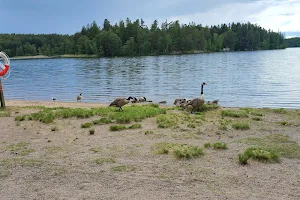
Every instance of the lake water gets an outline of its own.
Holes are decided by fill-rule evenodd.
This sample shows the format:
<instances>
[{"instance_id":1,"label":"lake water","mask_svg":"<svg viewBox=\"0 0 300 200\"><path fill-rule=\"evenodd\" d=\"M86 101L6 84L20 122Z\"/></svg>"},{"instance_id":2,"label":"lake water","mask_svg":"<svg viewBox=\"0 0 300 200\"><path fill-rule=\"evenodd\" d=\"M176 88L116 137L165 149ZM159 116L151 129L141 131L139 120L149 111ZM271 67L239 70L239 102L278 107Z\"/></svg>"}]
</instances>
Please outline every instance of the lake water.
<instances>
[{"instance_id":1,"label":"lake water","mask_svg":"<svg viewBox=\"0 0 300 200\"><path fill-rule=\"evenodd\" d=\"M144 96L153 102L164 101L171 105L175 98L194 98L200 96L201 84L204 80L207 84L204 88L205 100L219 99L222 106L239 107L269 107L300 108L300 48L292 48L283 50L240 52L226 52L202 54L147 57L123 58L79 59L45 59L23 60L11 60L11 73L8 79L2 81L6 99L33 100L51 100L54 96L60 101L74 102L81 91L84 97L84 102L96 102L109 103L116 97L125 96Z\"/></svg>"}]
</instances>

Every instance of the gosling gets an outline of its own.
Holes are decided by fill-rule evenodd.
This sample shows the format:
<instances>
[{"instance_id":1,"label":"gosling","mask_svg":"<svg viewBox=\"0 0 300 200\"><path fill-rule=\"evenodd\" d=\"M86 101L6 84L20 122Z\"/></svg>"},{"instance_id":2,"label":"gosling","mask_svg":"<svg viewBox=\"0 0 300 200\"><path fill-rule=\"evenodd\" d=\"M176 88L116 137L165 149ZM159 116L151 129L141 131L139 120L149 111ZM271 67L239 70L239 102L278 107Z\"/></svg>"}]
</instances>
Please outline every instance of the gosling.
<instances>
[{"instance_id":1,"label":"gosling","mask_svg":"<svg viewBox=\"0 0 300 200\"><path fill-rule=\"evenodd\" d=\"M80 101L80 103L83 97L81 92L79 96L77 96L77 101Z\"/></svg>"}]
</instances>

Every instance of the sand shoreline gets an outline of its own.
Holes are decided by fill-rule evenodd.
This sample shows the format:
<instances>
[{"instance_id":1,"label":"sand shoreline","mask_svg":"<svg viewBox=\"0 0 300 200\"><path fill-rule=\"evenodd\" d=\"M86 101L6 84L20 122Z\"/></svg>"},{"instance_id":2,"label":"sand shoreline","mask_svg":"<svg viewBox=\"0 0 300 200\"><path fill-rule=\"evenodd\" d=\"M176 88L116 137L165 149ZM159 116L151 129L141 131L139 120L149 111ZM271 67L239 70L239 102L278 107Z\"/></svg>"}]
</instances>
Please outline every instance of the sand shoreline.
<instances>
[{"instance_id":1,"label":"sand shoreline","mask_svg":"<svg viewBox=\"0 0 300 200\"><path fill-rule=\"evenodd\" d=\"M39 107L97 108L109 106L102 103L66 102L16 100L6 100L7 109L0 111L0 199L125 199L229 199L233 200L250 199L283 200L281 199L299 200L300 168L300 110L270 109L261 109L217 108L203 112L198 115L175 109L163 109L167 113L135 121L130 121L125 124L117 121L119 116L127 117L138 114L142 108L126 105L123 113L116 109L96 109L92 112L97 114L97 110L109 110L109 113L87 116L54 115L54 120L47 123L34 117L46 117L52 113L58 114L62 111L76 114L79 109L44 109ZM266 163L250 159L247 165L241 165L238 160L238 155L254 145L263 145L273 147L285 152L280 158L280 163ZM152 150L156 145L165 143L189 145L202 148L204 155L190 159L177 159L171 153L165 154L155 154ZM167 118L166 123L174 123L174 126L162 128L158 126L158 119L162 116ZM228 148L224 150L204 146L208 143L213 144L217 142L221 142L226 144ZM222 116L222 111L234 111L248 115L239 117ZM249 124L248 130L235 129L233 124ZM112 131L111 126L126 126L124 130ZM106 118L113 120L106 123L97 123ZM135 124L139 124L138 128L134 129L128 128ZM81 126L88 123L92 126L88 128ZM89 108L80 110L91 113ZM146 109L154 108L146 105Z\"/></svg>"}]
</instances>

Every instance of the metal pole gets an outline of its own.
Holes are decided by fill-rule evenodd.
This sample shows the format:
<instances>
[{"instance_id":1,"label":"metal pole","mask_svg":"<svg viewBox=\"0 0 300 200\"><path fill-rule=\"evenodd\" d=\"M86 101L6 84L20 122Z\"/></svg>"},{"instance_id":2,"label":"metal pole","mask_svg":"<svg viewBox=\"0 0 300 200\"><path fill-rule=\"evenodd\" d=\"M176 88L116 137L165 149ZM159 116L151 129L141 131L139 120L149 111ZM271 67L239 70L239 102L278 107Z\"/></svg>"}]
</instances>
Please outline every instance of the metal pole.
<instances>
[{"instance_id":1,"label":"metal pole","mask_svg":"<svg viewBox=\"0 0 300 200\"><path fill-rule=\"evenodd\" d=\"M5 108L5 102L4 97L2 83L0 78L0 97L1 107L4 108Z\"/></svg>"}]
</instances>

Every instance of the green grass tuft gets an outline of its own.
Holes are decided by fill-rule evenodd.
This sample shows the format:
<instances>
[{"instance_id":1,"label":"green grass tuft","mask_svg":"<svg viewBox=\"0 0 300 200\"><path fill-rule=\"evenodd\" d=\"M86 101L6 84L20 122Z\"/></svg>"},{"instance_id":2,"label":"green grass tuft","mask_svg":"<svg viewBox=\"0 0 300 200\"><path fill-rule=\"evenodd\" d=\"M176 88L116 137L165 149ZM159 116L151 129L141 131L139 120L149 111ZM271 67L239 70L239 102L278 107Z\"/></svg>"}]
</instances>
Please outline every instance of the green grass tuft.
<instances>
[{"instance_id":1,"label":"green grass tuft","mask_svg":"<svg viewBox=\"0 0 300 200\"><path fill-rule=\"evenodd\" d=\"M239 118L248 117L248 116L247 112L246 112L242 110L224 110L221 112L221 116L224 117L230 117Z\"/></svg>"},{"instance_id":2,"label":"green grass tuft","mask_svg":"<svg viewBox=\"0 0 300 200\"><path fill-rule=\"evenodd\" d=\"M280 134L272 134L267 136L266 135L265 139L259 138L246 138L238 141L236 142L241 142L246 144L253 145L260 148L273 152L283 157L290 158L295 158L300 159L300 147L295 141L291 141L288 136Z\"/></svg>"},{"instance_id":3,"label":"green grass tuft","mask_svg":"<svg viewBox=\"0 0 300 200\"><path fill-rule=\"evenodd\" d=\"M94 163L98 165L102 165L106 163L115 163L115 160L112 158L100 158L93 160L93 164Z\"/></svg>"},{"instance_id":4,"label":"green grass tuft","mask_svg":"<svg viewBox=\"0 0 300 200\"><path fill-rule=\"evenodd\" d=\"M110 169L113 171L118 172L128 172L136 170L135 169L135 167L131 165L119 165L121 166L116 166Z\"/></svg>"},{"instance_id":5,"label":"green grass tuft","mask_svg":"<svg viewBox=\"0 0 300 200\"><path fill-rule=\"evenodd\" d=\"M134 124L130 126L129 125L128 129L138 129L142 127L142 125L140 124Z\"/></svg>"},{"instance_id":6,"label":"green grass tuft","mask_svg":"<svg viewBox=\"0 0 300 200\"><path fill-rule=\"evenodd\" d=\"M269 150L267 150L257 147L251 147L245 150L244 155L249 156L247 157L252 158L259 161L272 162L279 162L279 154L273 152Z\"/></svg>"},{"instance_id":7,"label":"green grass tuft","mask_svg":"<svg viewBox=\"0 0 300 200\"><path fill-rule=\"evenodd\" d=\"M10 117L11 115L12 114L8 111L1 111L0 109L0 117Z\"/></svg>"},{"instance_id":8,"label":"green grass tuft","mask_svg":"<svg viewBox=\"0 0 300 200\"><path fill-rule=\"evenodd\" d=\"M244 123L234 123L233 125L232 123L232 128L236 129L237 130L246 130L250 128L248 124Z\"/></svg>"},{"instance_id":9,"label":"green grass tuft","mask_svg":"<svg viewBox=\"0 0 300 200\"><path fill-rule=\"evenodd\" d=\"M257 121L262 121L264 120L260 117L252 117L252 120Z\"/></svg>"},{"instance_id":10,"label":"green grass tuft","mask_svg":"<svg viewBox=\"0 0 300 200\"><path fill-rule=\"evenodd\" d=\"M112 125L114 126L110 126L110 131L120 131L126 129L126 126L122 125Z\"/></svg>"},{"instance_id":11,"label":"green grass tuft","mask_svg":"<svg viewBox=\"0 0 300 200\"><path fill-rule=\"evenodd\" d=\"M279 108L277 109L273 109L274 114L275 113L286 114L287 112L288 111L283 108Z\"/></svg>"},{"instance_id":12,"label":"green grass tuft","mask_svg":"<svg viewBox=\"0 0 300 200\"><path fill-rule=\"evenodd\" d=\"M156 121L158 125L159 128L167 128L174 127L178 125L179 120L177 116L173 114L163 114L165 115L161 115L157 117Z\"/></svg>"},{"instance_id":13,"label":"green grass tuft","mask_svg":"<svg viewBox=\"0 0 300 200\"><path fill-rule=\"evenodd\" d=\"M287 126L288 124L288 122L287 121L283 121L279 123L283 126Z\"/></svg>"},{"instance_id":14,"label":"green grass tuft","mask_svg":"<svg viewBox=\"0 0 300 200\"><path fill-rule=\"evenodd\" d=\"M98 120L94 120L92 123L95 125L105 124L109 124L112 123L112 120L106 118L102 118Z\"/></svg>"},{"instance_id":15,"label":"green grass tuft","mask_svg":"<svg viewBox=\"0 0 300 200\"><path fill-rule=\"evenodd\" d=\"M15 121L24 121L25 120L25 116L24 115L22 116L17 116L15 117Z\"/></svg>"},{"instance_id":16,"label":"green grass tuft","mask_svg":"<svg viewBox=\"0 0 300 200\"><path fill-rule=\"evenodd\" d=\"M148 131L145 131L145 135L149 135L154 134L154 131L150 130L146 130Z\"/></svg>"},{"instance_id":17,"label":"green grass tuft","mask_svg":"<svg viewBox=\"0 0 300 200\"><path fill-rule=\"evenodd\" d=\"M164 143L157 143L153 145L152 145L151 149L154 154L171 154L177 158L182 159L180 158L185 158L187 159L201 156L203 153L202 149L197 146L186 145L182 144L172 143L168 143L162 142Z\"/></svg>"},{"instance_id":18,"label":"green grass tuft","mask_svg":"<svg viewBox=\"0 0 300 200\"><path fill-rule=\"evenodd\" d=\"M249 159L250 159L249 155L245 154L239 154L238 156L239 162L240 164L245 165L247 164Z\"/></svg>"},{"instance_id":19,"label":"green grass tuft","mask_svg":"<svg viewBox=\"0 0 300 200\"><path fill-rule=\"evenodd\" d=\"M81 128L90 128L93 124L89 122L83 124L81 124Z\"/></svg>"},{"instance_id":20,"label":"green grass tuft","mask_svg":"<svg viewBox=\"0 0 300 200\"><path fill-rule=\"evenodd\" d=\"M211 147L211 143L208 142L204 144L205 149L206 148L210 148Z\"/></svg>"},{"instance_id":21,"label":"green grass tuft","mask_svg":"<svg viewBox=\"0 0 300 200\"><path fill-rule=\"evenodd\" d=\"M228 149L227 144L225 143L219 142L217 142L212 145L214 149L221 149L225 150Z\"/></svg>"}]
</instances>

